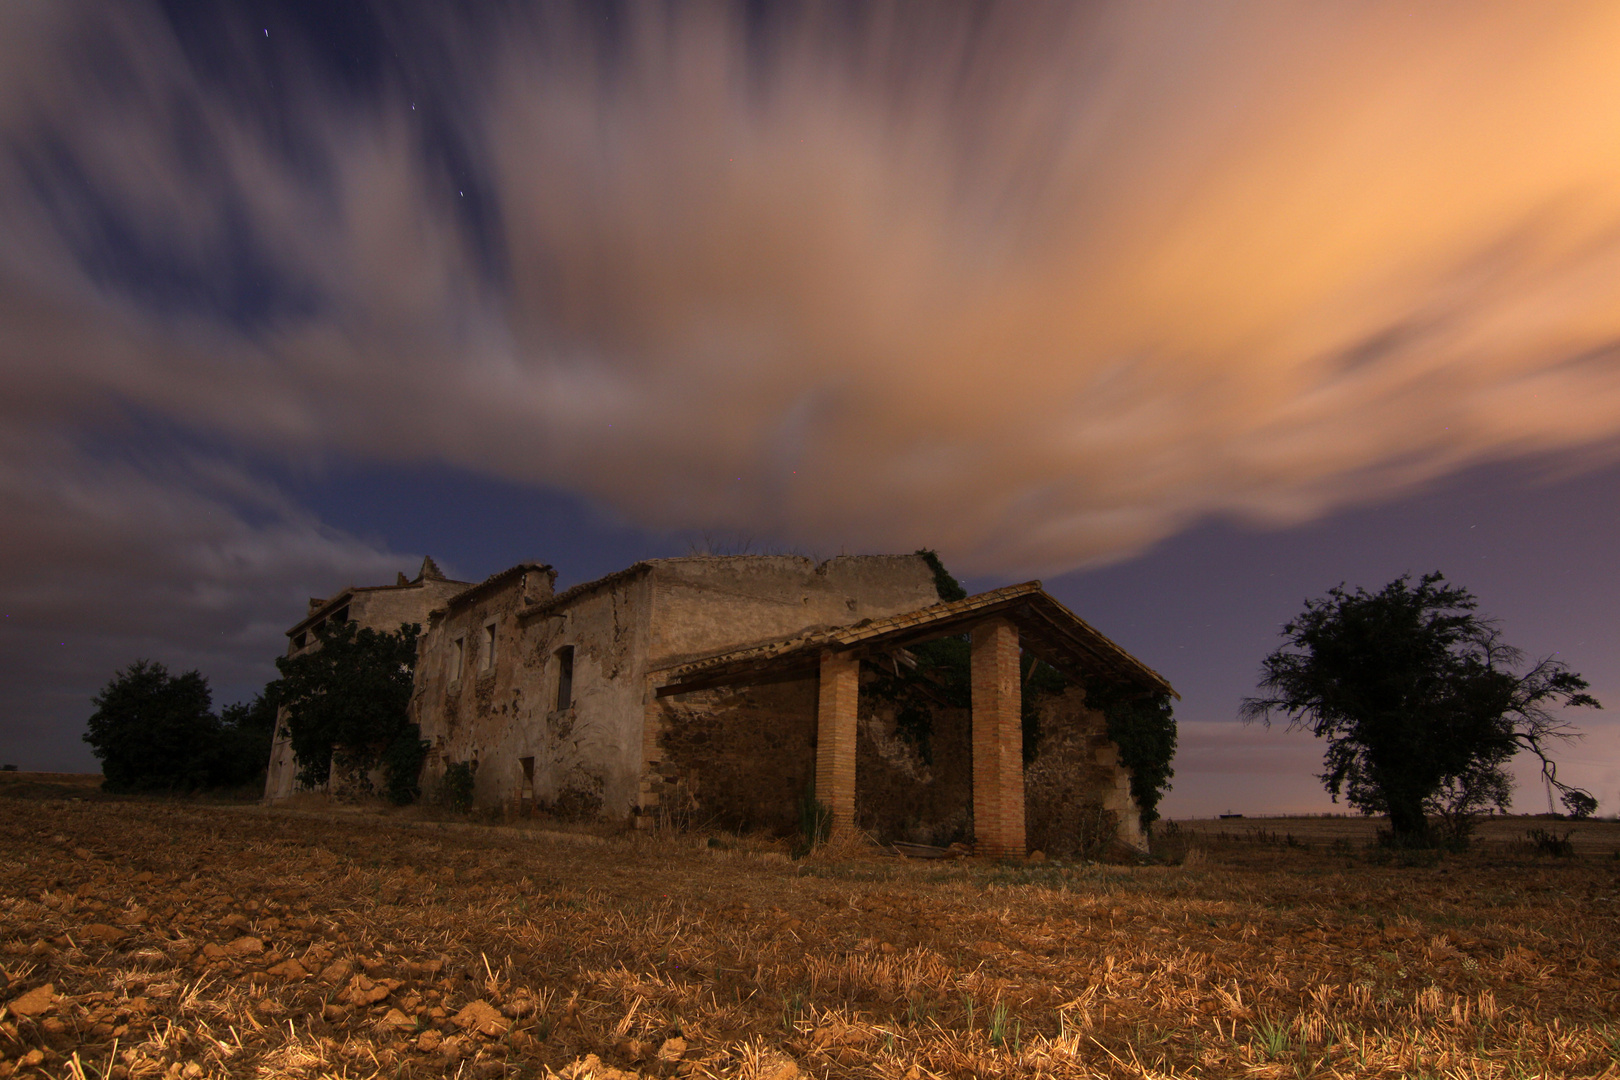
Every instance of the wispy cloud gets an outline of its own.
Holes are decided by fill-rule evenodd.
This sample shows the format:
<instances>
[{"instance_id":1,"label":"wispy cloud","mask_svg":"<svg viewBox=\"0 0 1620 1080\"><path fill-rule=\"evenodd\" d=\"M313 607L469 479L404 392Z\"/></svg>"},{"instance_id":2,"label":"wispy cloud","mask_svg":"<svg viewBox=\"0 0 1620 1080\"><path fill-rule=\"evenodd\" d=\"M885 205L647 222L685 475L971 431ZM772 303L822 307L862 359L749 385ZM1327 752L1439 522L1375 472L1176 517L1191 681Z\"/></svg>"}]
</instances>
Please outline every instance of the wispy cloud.
<instances>
[{"instance_id":1,"label":"wispy cloud","mask_svg":"<svg viewBox=\"0 0 1620 1080\"><path fill-rule=\"evenodd\" d=\"M176 671L198 668L211 678L223 704L248 693L274 674L269 662L285 649L284 628L304 612L310 584L381 583L412 563L321 525L267 484L217 459L184 452L155 455L145 460L114 459L39 428L9 427L0 433L0 505L5 506L5 528L0 530L0 564L9 570L0 580L0 685L6 688L0 735L8 761L34 767L77 767L86 753L69 739L92 709L88 697L118 669L140 656L162 661Z\"/></svg>"},{"instance_id":2,"label":"wispy cloud","mask_svg":"<svg viewBox=\"0 0 1620 1080\"><path fill-rule=\"evenodd\" d=\"M308 51L241 26L224 61L206 63L156 11L9 4L0 30L0 411L72 427L117 401L271 452L437 461L583 492L653 526L749 529L812 545L905 549L927 541L973 572L1053 571L1126 555L1210 514L1290 522L1403 490L1474 462L1522 455L1610 454L1620 425L1620 140L1620 13L1611 5L1132 5L813 6L750 19L731 6L630 7L610 22L541 11L490 25L384 26L404 52L349 86Z\"/></svg>"}]
</instances>

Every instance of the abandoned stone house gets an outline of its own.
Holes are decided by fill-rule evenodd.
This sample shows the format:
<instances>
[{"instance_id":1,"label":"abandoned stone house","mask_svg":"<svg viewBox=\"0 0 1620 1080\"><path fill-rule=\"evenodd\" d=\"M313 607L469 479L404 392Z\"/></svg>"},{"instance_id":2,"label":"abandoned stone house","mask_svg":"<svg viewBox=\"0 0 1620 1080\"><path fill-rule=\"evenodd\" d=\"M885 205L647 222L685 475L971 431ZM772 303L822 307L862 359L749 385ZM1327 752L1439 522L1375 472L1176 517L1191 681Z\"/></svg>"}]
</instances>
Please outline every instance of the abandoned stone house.
<instances>
[{"instance_id":1,"label":"abandoned stone house","mask_svg":"<svg viewBox=\"0 0 1620 1080\"><path fill-rule=\"evenodd\" d=\"M798 556L699 556L650 560L557 594L551 566L522 563L477 584L448 582L429 559L416 579L378 588L352 588L318 602L289 633L289 655L307 647L321 620L348 618L380 630L421 622L411 717L430 745L422 785L431 794L457 762L474 769L474 803L523 817L540 808L568 816L794 832L810 799L826 806L835 830L859 827L885 839L946 843L967 838L982 853L1062 852L1078 822L1099 822L1129 845L1145 843L1130 785L1100 713L1085 708L1082 683L1101 681L1151 694L1174 693L1167 682L1031 582L943 602L933 565L922 555L837 557L820 563ZM928 698L924 738L892 690L917 663L911 650L947 637L968 638L971 700L952 700L916 678ZM1025 650L1072 678L1069 688L1039 699L1039 748L1026 763L1020 661ZM282 799L294 791L295 761L279 728L266 797Z\"/></svg>"},{"instance_id":2,"label":"abandoned stone house","mask_svg":"<svg viewBox=\"0 0 1620 1080\"><path fill-rule=\"evenodd\" d=\"M356 622L362 628L391 632L407 624L426 625L430 613L470 587L472 583L448 580L430 557L425 559L416 579L408 579L400 572L394 585L363 587L351 586L327 598L310 598L307 615L287 632L289 658L316 646L318 631L328 623ZM266 798L276 802L295 794L297 765L283 719L278 718L267 776Z\"/></svg>"}]
</instances>

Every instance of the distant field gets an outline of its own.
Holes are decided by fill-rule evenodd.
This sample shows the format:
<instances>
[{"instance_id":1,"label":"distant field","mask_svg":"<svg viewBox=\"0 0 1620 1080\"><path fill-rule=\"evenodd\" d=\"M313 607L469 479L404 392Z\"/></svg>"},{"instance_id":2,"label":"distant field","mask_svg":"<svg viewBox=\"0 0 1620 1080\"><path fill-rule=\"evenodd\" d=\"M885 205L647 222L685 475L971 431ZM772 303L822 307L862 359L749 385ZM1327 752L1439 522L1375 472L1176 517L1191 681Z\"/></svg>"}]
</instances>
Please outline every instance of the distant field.
<instances>
[{"instance_id":1,"label":"distant field","mask_svg":"<svg viewBox=\"0 0 1620 1080\"><path fill-rule=\"evenodd\" d=\"M100 773L89 774L10 771L0 773L0 798L51 799L97 796L103 779Z\"/></svg>"},{"instance_id":2,"label":"distant field","mask_svg":"<svg viewBox=\"0 0 1620 1080\"><path fill-rule=\"evenodd\" d=\"M1263 835L1189 838L1190 824L1165 849L1180 865L1011 865L907 861L853 850L792 862L778 845L721 836L548 837L490 828L437 829L387 814L294 815L277 811L103 799L0 802L0 1038L0 1075L99 1077L594 1077L1007 1077L1620 1076L1620 861L1610 856L1538 857L1516 847L1401 866L1331 840L1369 823L1316 819L1312 834L1266 822Z\"/></svg>"},{"instance_id":3,"label":"distant field","mask_svg":"<svg viewBox=\"0 0 1620 1080\"><path fill-rule=\"evenodd\" d=\"M1248 817L1232 819L1183 819L1174 823L1176 828L1206 846L1267 846L1279 842L1286 847L1290 838L1298 843L1331 848L1336 843L1361 849L1376 842L1378 830L1388 828L1385 819L1358 816L1328 817L1314 815L1289 817ZM1620 851L1620 822L1605 820L1572 821L1533 815L1514 815L1482 818L1475 836L1476 844L1488 851L1509 855L1527 843L1527 834L1535 829L1567 838L1579 855L1604 855Z\"/></svg>"},{"instance_id":4,"label":"distant field","mask_svg":"<svg viewBox=\"0 0 1620 1080\"><path fill-rule=\"evenodd\" d=\"M101 773L68 773L13 771L0 772L0 783L42 783L53 784L75 788L98 788L103 780Z\"/></svg>"}]
</instances>

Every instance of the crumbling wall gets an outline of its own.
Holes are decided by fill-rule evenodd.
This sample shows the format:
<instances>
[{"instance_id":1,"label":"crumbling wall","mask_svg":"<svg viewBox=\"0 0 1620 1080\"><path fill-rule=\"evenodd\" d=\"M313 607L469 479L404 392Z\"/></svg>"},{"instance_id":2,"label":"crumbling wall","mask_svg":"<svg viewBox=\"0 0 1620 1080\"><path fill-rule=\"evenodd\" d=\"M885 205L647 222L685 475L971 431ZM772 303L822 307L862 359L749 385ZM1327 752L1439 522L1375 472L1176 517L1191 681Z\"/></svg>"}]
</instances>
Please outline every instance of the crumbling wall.
<instances>
[{"instance_id":1,"label":"crumbling wall","mask_svg":"<svg viewBox=\"0 0 1620 1080\"><path fill-rule=\"evenodd\" d=\"M656 666L670 666L713 653L789 637L810 629L845 625L922 608L939 602L931 570L921 557L905 556L840 556L819 564L800 556L693 557L657 560L651 563L653 617L648 659Z\"/></svg>"},{"instance_id":2,"label":"crumbling wall","mask_svg":"<svg viewBox=\"0 0 1620 1080\"><path fill-rule=\"evenodd\" d=\"M656 700L648 713L657 735L647 763L646 803L651 814L675 825L716 827L740 831L763 830L786 836L798 830L800 802L814 781L817 683L813 678L790 681L693 692Z\"/></svg>"},{"instance_id":3,"label":"crumbling wall","mask_svg":"<svg viewBox=\"0 0 1620 1080\"><path fill-rule=\"evenodd\" d=\"M817 729L817 679L804 678L781 682L734 686L677 695L656 701L648 720L658 732L649 758L644 803L652 813L676 824L791 834L800 830L800 804L814 782ZM967 837L971 814L970 716L966 709L937 709L932 723L930 764L916 743L896 728L894 704L863 692L857 719L856 824L881 839L947 843Z\"/></svg>"},{"instance_id":4,"label":"crumbling wall","mask_svg":"<svg viewBox=\"0 0 1620 1080\"><path fill-rule=\"evenodd\" d=\"M1040 736L1036 758L1026 768L1026 826L1029 847L1055 857L1100 854L1115 842L1145 851L1146 839L1140 824L1139 811L1130 789L1130 772L1119 763L1117 747L1108 738L1104 714L1085 708L1083 689L1072 687L1043 699L1039 706Z\"/></svg>"},{"instance_id":5,"label":"crumbling wall","mask_svg":"<svg viewBox=\"0 0 1620 1080\"><path fill-rule=\"evenodd\" d=\"M457 592L466 588L465 584L446 581L425 581L410 585L357 590L349 601L350 619L362 627L392 633L402 625L417 624L425 628L429 613Z\"/></svg>"},{"instance_id":6,"label":"crumbling wall","mask_svg":"<svg viewBox=\"0 0 1620 1080\"><path fill-rule=\"evenodd\" d=\"M942 846L971 839L972 795L971 710L936 705L931 710L926 750L916 734L902 731L896 720L898 705L865 691L875 678L872 671L863 669L858 714L856 792L857 825L882 841L901 840Z\"/></svg>"},{"instance_id":7,"label":"crumbling wall","mask_svg":"<svg viewBox=\"0 0 1620 1080\"><path fill-rule=\"evenodd\" d=\"M560 607L534 614L519 582L514 581L447 610L423 639L411 710L431 746L423 783L431 792L452 762L477 762L473 805L513 815L537 809L572 818L606 817L617 821L631 812L637 800L641 761L641 722L645 676L646 588L644 579L633 578L577 597ZM570 701L558 709L560 649L573 648ZM487 626L495 625L495 655L491 664L483 663Z\"/></svg>"}]
</instances>

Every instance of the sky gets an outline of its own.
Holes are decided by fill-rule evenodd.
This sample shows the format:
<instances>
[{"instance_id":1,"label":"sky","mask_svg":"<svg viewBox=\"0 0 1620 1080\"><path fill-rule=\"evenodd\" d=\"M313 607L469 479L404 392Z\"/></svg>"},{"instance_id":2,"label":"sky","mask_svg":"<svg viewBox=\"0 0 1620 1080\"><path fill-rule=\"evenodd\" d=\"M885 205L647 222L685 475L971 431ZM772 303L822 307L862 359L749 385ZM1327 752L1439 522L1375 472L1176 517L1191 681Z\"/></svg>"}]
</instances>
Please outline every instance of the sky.
<instances>
[{"instance_id":1,"label":"sky","mask_svg":"<svg viewBox=\"0 0 1620 1080\"><path fill-rule=\"evenodd\" d=\"M222 705L262 685L307 597L413 572L425 552L467 580L540 558L568 585L649 557L723 548L832 554L933 548L976 589L1040 577L1054 594L1177 685L1182 736L1168 815L1334 810L1315 779L1321 751L1306 734L1239 725L1236 710L1287 618L1340 581L1375 589L1399 574L1437 569L1471 590L1527 655L1558 655L1618 703L1616 538L1620 527L1620 9L1608 4L717 4L139 3L16 2L0 6L0 587L0 758L28 769L93 769L81 736L90 698L118 668L142 656L207 674ZM1620 725L1583 710L1560 773L1620 812ZM1541 809L1546 795L1527 773L1517 805Z\"/></svg>"}]
</instances>

